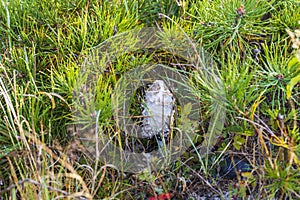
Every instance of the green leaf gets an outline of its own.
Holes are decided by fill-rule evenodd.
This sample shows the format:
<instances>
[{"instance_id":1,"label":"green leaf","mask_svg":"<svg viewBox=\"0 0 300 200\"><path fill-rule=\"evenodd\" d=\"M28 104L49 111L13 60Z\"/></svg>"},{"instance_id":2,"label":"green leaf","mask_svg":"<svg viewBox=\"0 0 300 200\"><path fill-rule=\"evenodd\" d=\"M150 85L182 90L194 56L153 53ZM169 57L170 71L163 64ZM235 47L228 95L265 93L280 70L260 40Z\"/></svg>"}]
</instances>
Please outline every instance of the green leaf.
<instances>
[{"instance_id":1,"label":"green leaf","mask_svg":"<svg viewBox=\"0 0 300 200\"><path fill-rule=\"evenodd\" d=\"M289 71L291 68L292 67L296 65L297 64L299 64L299 59L298 61L297 57L293 57L293 59L291 59L288 63L288 67Z\"/></svg>"},{"instance_id":2,"label":"green leaf","mask_svg":"<svg viewBox=\"0 0 300 200\"><path fill-rule=\"evenodd\" d=\"M239 126L228 126L230 127L226 128L226 131L237 133L238 132L243 132L243 129Z\"/></svg>"},{"instance_id":3,"label":"green leaf","mask_svg":"<svg viewBox=\"0 0 300 200\"><path fill-rule=\"evenodd\" d=\"M153 178L151 172L149 172L149 169L146 169L144 170L135 176L139 177L137 178L140 180L148 182L151 182L152 178Z\"/></svg>"},{"instance_id":4,"label":"green leaf","mask_svg":"<svg viewBox=\"0 0 300 200\"><path fill-rule=\"evenodd\" d=\"M190 114L192 109L192 104L190 103L186 103L188 104L185 104L182 110L182 114L186 116Z\"/></svg>"},{"instance_id":5,"label":"green leaf","mask_svg":"<svg viewBox=\"0 0 300 200\"><path fill-rule=\"evenodd\" d=\"M249 130L241 127L239 126L231 126L229 127L225 130L239 135L248 136L252 136L254 135L254 131L253 130Z\"/></svg>"},{"instance_id":6,"label":"green leaf","mask_svg":"<svg viewBox=\"0 0 300 200\"><path fill-rule=\"evenodd\" d=\"M154 189L156 193L161 194L165 191L161 188L159 188L155 187Z\"/></svg>"},{"instance_id":7,"label":"green leaf","mask_svg":"<svg viewBox=\"0 0 300 200\"><path fill-rule=\"evenodd\" d=\"M233 146L234 146L236 150L240 150L242 145L245 143L246 139L240 136L241 135L237 135L234 137L234 141Z\"/></svg>"},{"instance_id":8,"label":"green leaf","mask_svg":"<svg viewBox=\"0 0 300 200\"><path fill-rule=\"evenodd\" d=\"M300 82L300 74L296 76L297 77L292 78L290 82L288 84L286 90L287 90L286 95L287 95L287 99L289 99L291 97L291 93L293 88L296 84Z\"/></svg>"}]
</instances>

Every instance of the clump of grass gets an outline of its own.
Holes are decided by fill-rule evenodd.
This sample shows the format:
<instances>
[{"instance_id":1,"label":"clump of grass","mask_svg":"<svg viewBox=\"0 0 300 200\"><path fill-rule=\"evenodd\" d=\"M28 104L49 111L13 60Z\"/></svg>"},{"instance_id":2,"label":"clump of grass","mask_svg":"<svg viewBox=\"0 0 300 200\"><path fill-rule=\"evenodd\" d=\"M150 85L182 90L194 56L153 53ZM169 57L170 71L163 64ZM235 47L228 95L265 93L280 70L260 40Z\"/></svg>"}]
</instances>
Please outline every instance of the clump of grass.
<instances>
[{"instance_id":1,"label":"clump of grass","mask_svg":"<svg viewBox=\"0 0 300 200\"><path fill-rule=\"evenodd\" d=\"M87 187L80 176L76 173L73 167L62 157L61 158L52 151L47 143L46 137L52 133L47 130L45 130L43 120L35 121L35 117L43 117L42 112L38 108L42 98L46 96L52 100L52 107L49 108L54 110L55 104L54 96L61 98L59 95L39 92L32 94L27 93L26 89L17 85L16 81L17 75L15 74L11 80L3 66L1 68L4 76L1 80L1 90L2 98L1 111L4 117L4 125L1 130L1 138L7 145L2 148L2 164L1 177L11 173L11 179L2 180L7 189L1 192L12 191L11 198L51 198L51 196L64 195L69 195L71 194L60 189L64 186L55 183L49 184L55 176L58 180L64 176L63 171L55 173L55 162L62 164L66 170L66 177L79 181L82 185L83 189L82 195L90 195ZM28 106L38 107L32 112L26 113ZM39 129L37 129L37 123L40 123ZM58 188L56 184L60 185ZM24 118L29 114L26 119Z\"/></svg>"},{"instance_id":2,"label":"clump of grass","mask_svg":"<svg viewBox=\"0 0 300 200\"><path fill-rule=\"evenodd\" d=\"M271 5L273 2L260 1L260 3L249 1L215 1L211 2L207 1L200 1L191 5L191 8L186 11L186 14L191 16L191 18L197 25L195 31L197 39L202 39L204 46L214 49L217 47L222 48L222 47L229 48L237 48L243 51L247 51L252 42L261 40L265 40L268 35L276 31L276 27L267 26L269 20L262 19L271 9ZM207 9L209 6L211 9Z\"/></svg>"}]
</instances>

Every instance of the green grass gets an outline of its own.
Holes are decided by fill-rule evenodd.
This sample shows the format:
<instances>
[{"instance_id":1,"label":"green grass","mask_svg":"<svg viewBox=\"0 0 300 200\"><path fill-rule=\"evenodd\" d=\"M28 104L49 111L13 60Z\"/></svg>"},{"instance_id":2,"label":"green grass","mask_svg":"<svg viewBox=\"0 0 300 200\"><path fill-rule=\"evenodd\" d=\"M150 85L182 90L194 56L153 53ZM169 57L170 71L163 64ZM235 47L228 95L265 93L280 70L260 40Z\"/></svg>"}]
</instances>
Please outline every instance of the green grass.
<instances>
[{"instance_id":1,"label":"green grass","mask_svg":"<svg viewBox=\"0 0 300 200\"><path fill-rule=\"evenodd\" d=\"M0 176L0 197L7 199L52 199L56 198L99 199L144 199L163 193L172 193L175 199L187 199L192 193L205 194L208 190L220 196L223 190L229 191L231 197L270 199L299 199L300 151L300 77L299 45L296 38L291 38L287 30L293 32L300 29L300 2L295 0L280 1L270 0L253 1L249 0L157 1L146 0L136 1L119 0L105 1L84 0L64 1L2 0L0 6ZM177 68L180 73L187 75L195 96L201 102L200 127L195 138L191 138L191 148L170 165L159 171L147 171L138 174L124 173L113 165L94 158L76 138L80 133L79 129L86 127L90 123L95 123L100 137L110 135L116 144L125 146L119 127L115 126L112 101L117 81L127 72L142 64L159 63ZM122 54L111 62L100 62L94 77L86 77L82 70L95 47L111 38L127 31L153 26L168 30L170 34L178 31L185 34L203 48L213 61L208 59L206 64L214 63L216 67L214 72L220 79L220 85L208 83L209 79L203 71L196 71L191 68L179 68L185 64L190 64L187 59L163 50L145 50L133 51ZM201 157L199 146L205 140L204 133L209 132L208 125L214 123L218 127L218 121L211 119L211 111L216 109L210 101L219 94L226 105L225 122L217 143L208 155ZM236 179L227 179L218 172L225 158L233 155L240 158L245 156L252 167L252 171L238 175ZM75 101L86 88L91 90L87 93L96 100L92 102L83 100L84 109L79 110ZM190 112L188 106L178 108L179 118ZM95 80L97 85L88 86L85 82ZM189 128L187 123L177 130ZM184 39L173 43L190 42Z\"/></svg>"}]
</instances>

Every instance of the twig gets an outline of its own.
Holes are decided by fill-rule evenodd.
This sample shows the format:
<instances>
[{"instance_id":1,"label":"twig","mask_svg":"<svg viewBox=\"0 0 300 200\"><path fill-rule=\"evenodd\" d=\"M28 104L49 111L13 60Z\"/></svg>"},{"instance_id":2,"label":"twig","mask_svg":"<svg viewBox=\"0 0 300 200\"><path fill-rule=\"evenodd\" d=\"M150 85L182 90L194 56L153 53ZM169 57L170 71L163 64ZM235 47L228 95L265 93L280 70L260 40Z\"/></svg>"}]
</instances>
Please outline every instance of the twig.
<instances>
[{"instance_id":1,"label":"twig","mask_svg":"<svg viewBox=\"0 0 300 200\"><path fill-rule=\"evenodd\" d=\"M183 163L186 167L187 167L203 181L217 194L222 195L220 196L224 195L219 192L221 191L216 190L211 184L198 173L193 169L189 166L187 164Z\"/></svg>"}]
</instances>

